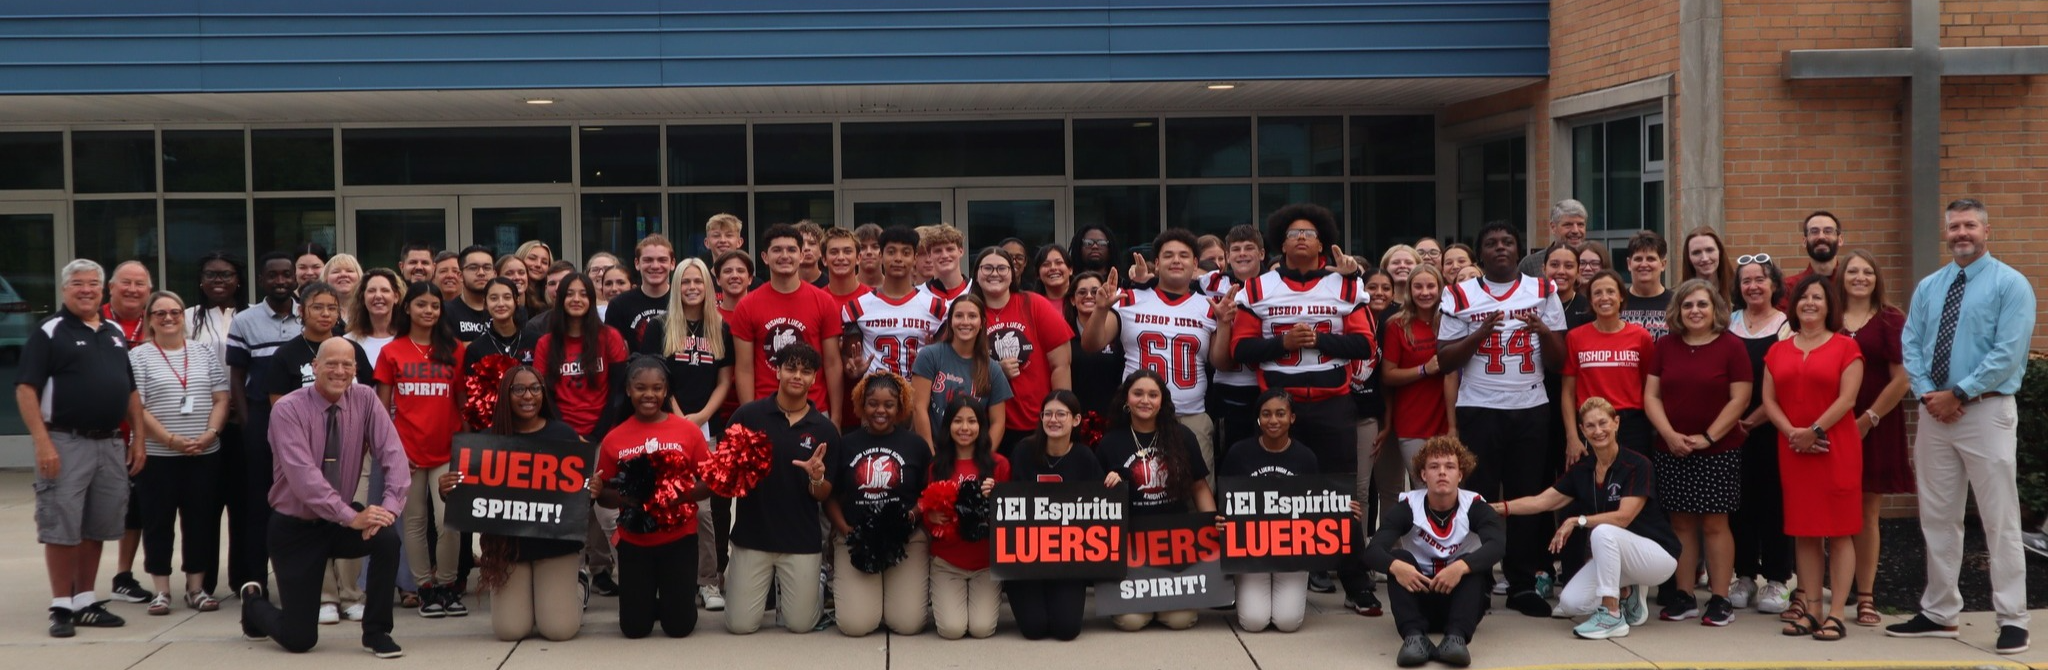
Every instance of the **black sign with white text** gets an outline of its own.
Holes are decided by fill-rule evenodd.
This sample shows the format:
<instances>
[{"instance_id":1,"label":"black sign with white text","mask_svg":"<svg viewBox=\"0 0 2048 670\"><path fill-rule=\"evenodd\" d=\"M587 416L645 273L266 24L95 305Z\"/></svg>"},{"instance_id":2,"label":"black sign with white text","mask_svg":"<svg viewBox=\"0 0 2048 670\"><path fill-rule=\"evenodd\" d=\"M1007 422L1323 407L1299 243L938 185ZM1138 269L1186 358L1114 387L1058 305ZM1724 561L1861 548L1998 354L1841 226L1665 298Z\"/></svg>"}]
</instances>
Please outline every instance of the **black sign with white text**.
<instances>
[{"instance_id":1,"label":"black sign with white text","mask_svg":"<svg viewBox=\"0 0 2048 670\"><path fill-rule=\"evenodd\" d=\"M997 484L994 490L991 548L993 576L1000 580L1045 579L1112 579L1124 575L1126 552L1124 525L1128 512L1125 487L1104 487L1098 482L1057 483L1007 482Z\"/></svg>"},{"instance_id":2,"label":"black sign with white text","mask_svg":"<svg viewBox=\"0 0 2048 670\"><path fill-rule=\"evenodd\" d=\"M444 522L449 528L464 532L545 539L584 540L591 498L585 479L593 473L595 445L527 437L462 432L454 437L450 472L462 473L461 481L447 495Z\"/></svg>"},{"instance_id":3,"label":"black sign with white text","mask_svg":"<svg viewBox=\"0 0 2048 670\"><path fill-rule=\"evenodd\" d=\"M1340 557L1350 552L1359 538L1354 537L1358 527L1351 508L1352 492L1332 485L1328 478L1317 476L1286 477L1219 477L1218 507L1225 520L1221 533L1223 571L1230 574L1318 571L1337 568Z\"/></svg>"},{"instance_id":4,"label":"black sign with white text","mask_svg":"<svg viewBox=\"0 0 2048 670\"><path fill-rule=\"evenodd\" d=\"M1140 516L1130 520L1128 570L1122 578L1098 582L1096 589L1096 610L1098 614L1109 615L1209 608L1229 604L1235 600L1234 584L1224 577L1221 563L1222 551L1214 515L1205 513Z\"/></svg>"}]
</instances>

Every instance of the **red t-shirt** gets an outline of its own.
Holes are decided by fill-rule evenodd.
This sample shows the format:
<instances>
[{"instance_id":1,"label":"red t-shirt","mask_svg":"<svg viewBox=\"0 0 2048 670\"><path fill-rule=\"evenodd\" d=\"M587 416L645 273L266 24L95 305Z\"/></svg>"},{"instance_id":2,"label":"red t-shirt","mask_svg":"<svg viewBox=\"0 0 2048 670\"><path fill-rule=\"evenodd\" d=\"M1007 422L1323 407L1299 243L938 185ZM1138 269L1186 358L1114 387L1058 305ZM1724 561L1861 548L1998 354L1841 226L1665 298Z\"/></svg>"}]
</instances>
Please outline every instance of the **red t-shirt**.
<instances>
[{"instance_id":1,"label":"red t-shirt","mask_svg":"<svg viewBox=\"0 0 2048 670\"><path fill-rule=\"evenodd\" d=\"M1643 408L1643 395L1647 369L1654 360L1656 352L1652 335L1640 325L1625 323L1620 330L1612 334L1600 332L1596 324L1585 324L1569 331L1566 336L1567 354L1562 374L1576 377L1574 406L1592 397L1606 398L1617 410L1639 410Z\"/></svg>"},{"instance_id":2,"label":"red t-shirt","mask_svg":"<svg viewBox=\"0 0 2048 670\"><path fill-rule=\"evenodd\" d=\"M960 539L957 534L944 538L931 538L930 553L934 558L942 558L961 570L972 571L989 568L990 562L990 552L988 540L968 541ZM972 459L955 460L953 481L979 486L980 477L976 465ZM1000 482L1008 481L1010 477L1009 461L999 454L994 454L995 481Z\"/></svg>"},{"instance_id":3,"label":"red t-shirt","mask_svg":"<svg viewBox=\"0 0 2048 670\"><path fill-rule=\"evenodd\" d=\"M832 292L828 284L823 290L834 299L836 307L843 308L845 304L850 302L872 291L872 288L863 284L856 284L853 290L846 294L840 294Z\"/></svg>"},{"instance_id":4,"label":"red t-shirt","mask_svg":"<svg viewBox=\"0 0 2048 670\"><path fill-rule=\"evenodd\" d=\"M452 437L461 428L461 417L454 393L463 384L463 372L459 366L433 362L428 354L430 349L419 346L409 338L401 336L383 347L374 368L374 377L382 387L391 388L396 415L394 422L409 460L416 468L433 468L449 462ZM461 360L465 344L457 343L452 359Z\"/></svg>"},{"instance_id":5,"label":"red t-shirt","mask_svg":"<svg viewBox=\"0 0 2048 670\"><path fill-rule=\"evenodd\" d=\"M561 362L550 359L553 352L552 334L541 336L534 350L534 367L545 374L553 366L557 366L558 377L552 389L562 420L580 435L589 436L594 430L607 402L610 387L608 374L611 367L624 363L629 355L624 339L615 328L599 328L603 343L595 371L584 371L581 365L581 353L586 337L571 337L565 342Z\"/></svg>"},{"instance_id":6,"label":"red t-shirt","mask_svg":"<svg viewBox=\"0 0 2048 670\"><path fill-rule=\"evenodd\" d=\"M1075 334L1057 307L1041 295L1029 292L1013 292L1003 308L990 308L984 318L992 355L998 360L1014 357L1020 361L1020 374L1009 381L1013 395L1005 404L1007 429L1028 431L1036 428L1044 398L1052 389L1052 367L1047 358L1056 349L1070 344Z\"/></svg>"},{"instance_id":7,"label":"red t-shirt","mask_svg":"<svg viewBox=\"0 0 2048 670\"><path fill-rule=\"evenodd\" d=\"M781 348L799 340L807 343L820 352L821 360L827 353L823 340L840 336L843 326L839 318L839 303L829 292L806 283L800 283L795 291L786 294L778 291L768 282L744 296L733 311L728 323L737 346L752 347L754 354L754 388L751 395L742 395L741 400L770 397L776 392L777 380L775 370L770 361ZM824 370L820 370L809 399L821 411L830 411L829 397Z\"/></svg>"},{"instance_id":8,"label":"red t-shirt","mask_svg":"<svg viewBox=\"0 0 2048 670\"><path fill-rule=\"evenodd\" d=\"M1440 373L1403 386L1392 388L1393 429L1398 439L1424 439L1447 433L1449 428L1444 392L1444 376ZM1389 332L1385 334L1383 358L1386 364L1396 369L1411 369L1425 365L1437 353L1437 340L1434 327L1420 319L1411 319L1405 328L1389 325Z\"/></svg>"},{"instance_id":9,"label":"red t-shirt","mask_svg":"<svg viewBox=\"0 0 2048 670\"><path fill-rule=\"evenodd\" d=\"M1684 435L1703 434L1730 401L1730 384L1740 382L1752 382L1752 394L1761 394L1746 347L1738 336L1725 331L1713 341L1697 347L1686 344L1679 334L1671 334L1657 340L1655 358L1647 367L1646 375L1659 377L1661 397L1667 419L1674 430ZM1718 454L1740 447L1743 440L1734 429L1701 454ZM1661 436L1653 436L1658 450L1669 451Z\"/></svg>"},{"instance_id":10,"label":"red t-shirt","mask_svg":"<svg viewBox=\"0 0 2048 670\"><path fill-rule=\"evenodd\" d=\"M663 420L651 423L632 418L623 421L606 435L599 450L596 476L602 481L608 481L617 473L619 462L644 456L653 452L672 450L684 452L686 458L700 466L708 460L708 446L699 427L685 418L663 414ZM650 533L636 533L621 526L617 531L617 541L641 547L659 546L695 534L696 523L687 523L671 529Z\"/></svg>"}]
</instances>

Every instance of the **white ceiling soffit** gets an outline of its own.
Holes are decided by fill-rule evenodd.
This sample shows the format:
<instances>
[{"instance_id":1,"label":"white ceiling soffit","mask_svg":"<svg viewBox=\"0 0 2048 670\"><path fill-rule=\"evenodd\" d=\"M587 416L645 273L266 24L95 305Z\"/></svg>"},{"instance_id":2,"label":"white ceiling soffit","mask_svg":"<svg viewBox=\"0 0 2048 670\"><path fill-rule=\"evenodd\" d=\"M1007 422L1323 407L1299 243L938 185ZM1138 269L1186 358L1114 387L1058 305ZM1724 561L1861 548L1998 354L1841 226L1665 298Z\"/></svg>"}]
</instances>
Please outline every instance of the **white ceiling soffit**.
<instances>
[{"instance_id":1,"label":"white ceiling soffit","mask_svg":"<svg viewBox=\"0 0 2048 670\"><path fill-rule=\"evenodd\" d=\"M1206 82L1062 83L493 90L0 96L0 124L94 123L457 122L598 118L602 119L920 114L1011 114L1388 108L1428 109L1509 90L1540 81L1534 78L1459 78L1255 81L1237 82L1232 90L1211 90ZM528 99L554 99L554 105L525 104Z\"/></svg>"}]
</instances>

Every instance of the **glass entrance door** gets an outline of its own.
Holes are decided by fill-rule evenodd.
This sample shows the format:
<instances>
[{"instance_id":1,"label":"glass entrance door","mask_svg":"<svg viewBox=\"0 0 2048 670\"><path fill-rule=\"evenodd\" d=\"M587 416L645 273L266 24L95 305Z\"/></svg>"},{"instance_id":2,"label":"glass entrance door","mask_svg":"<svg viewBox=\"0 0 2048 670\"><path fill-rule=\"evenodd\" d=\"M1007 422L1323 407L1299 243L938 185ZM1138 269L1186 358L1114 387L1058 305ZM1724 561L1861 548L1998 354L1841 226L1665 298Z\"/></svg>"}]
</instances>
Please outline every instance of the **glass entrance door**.
<instances>
[{"instance_id":1,"label":"glass entrance door","mask_svg":"<svg viewBox=\"0 0 2048 670\"><path fill-rule=\"evenodd\" d=\"M498 256L514 253L520 245L529 240L538 240L548 244L554 258L580 258L579 249L564 248L565 242L580 239L571 230L573 195L479 195L460 197L461 228L464 235L463 246L474 244L489 248Z\"/></svg>"},{"instance_id":2,"label":"glass entrance door","mask_svg":"<svg viewBox=\"0 0 2048 670\"><path fill-rule=\"evenodd\" d=\"M438 249L458 249L457 240L449 223L455 220L458 199L453 196L407 196L403 197L351 197L346 200L346 228L343 232L344 249L353 249L361 264L367 268L383 267L396 268L404 246L422 243Z\"/></svg>"},{"instance_id":3,"label":"glass entrance door","mask_svg":"<svg viewBox=\"0 0 2048 670\"><path fill-rule=\"evenodd\" d=\"M67 208L63 202L0 202L0 236L7 244L0 244L0 379L15 379L23 347L36 324L53 313L59 303L56 273L70 249L57 231L68 229ZM33 451L18 412L0 412L0 467L26 467L33 464Z\"/></svg>"},{"instance_id":4,"label":"glass entrance door","mask_svg":"<svg viewBox=\"0 0 2048 670\"><path fill-rule=\"evenodd\" d=\"M882 189L845 191L841 199L841 219L851 228L867 223L874 223L885 228L897 225L913 227L954 221L954 189Z\"/></svg>"},{"instance_id":5,"label":"glass entrance door","mask_svg":"<svg viewBox=\"0 0 2048 670\"><path fill-rule=\"evenodd\" d=\"M1066 189L1062 187L1025 187L1021 188L954 188L955 211L961 214L954 222L965 231L970 249L998 243L1012 236L1021 240L1033 251L1047 244L1064 243L1072 233L1066 203Z\"/></svg>"}]
</instances>

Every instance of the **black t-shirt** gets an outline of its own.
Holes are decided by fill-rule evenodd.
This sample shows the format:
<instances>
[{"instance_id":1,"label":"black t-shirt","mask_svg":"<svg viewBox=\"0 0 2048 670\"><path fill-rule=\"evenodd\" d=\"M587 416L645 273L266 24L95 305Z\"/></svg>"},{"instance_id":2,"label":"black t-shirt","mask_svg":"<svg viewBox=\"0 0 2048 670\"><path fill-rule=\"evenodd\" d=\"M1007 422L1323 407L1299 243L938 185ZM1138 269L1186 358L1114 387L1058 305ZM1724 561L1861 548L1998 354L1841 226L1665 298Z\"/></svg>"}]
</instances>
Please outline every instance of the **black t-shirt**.
<instances>
[{"instance_id":1,"label":"black t-shirt","mask_svg":"<svg viewBox=\"0 0 2048 670\"><path fill-rule=\"evenodd\" d=\"M522 365L531 365L533 361L533 353L538 337L522 329L514 335L509 337L499 335L495 330L488 331L471 341L465 349L461 361L462 370L466 372L473 369L485 356L493 354L504 354L512 357Z\"/></svg>"},{"instance_id":2,"label":"black t-shirt","mask_svg":"<svg viewBox=\"0 0 2048 670\"><path fill-rule=\"evenodd\" d=\"M515 554L513 558L517 561L534 561L573 554L581 552L585 542L578 540L562 540L514 537ZM524 435L551 440L570 442L582 442L581 438L566 423L551 418L541 429ZM594 471L594 460L592 466Z\"/></svg>"},{"instance_id":3,"label":"black t-shirt","mask_svg":"<svg viewBox=\"0 0 2048 670\"><path fill-rule=\"evenodd\" d=\"M1597 318L1591 311L1589 296L1583 292L1579 292L1569 301L1562 305L1566 317L1567 330L1574 329L1579 326L1594 322Z\"/></svg>"},{"instance_id":4,"label":"black t-shirt","mask_svg":"<svg viewBox=\"0 0 2048 670\"><path fill-rule=\"evenodd\" d=\"M822 537L817 519L820 512L819 502L812 497L807 473L793 462L806 461L817 448L828 448L825 479L835 478L838 461L830 455L840 450L838 430L825 415L814 408L794 424L790 424L772 396L744 404L734 411L731 421L766 434L772 445L770 472L752 491L735 501L731 542L735 545L763 552L797 554L816 554L822 551Z\"/></svg>"},{"instance_id":5,"label":"black t-shirt","mask_svg":"<svg viewBox=\"0 0 2048 670\"><path fill-rule=\"evenodd\" d=\"M1117 472L1131 489L1129 499L1132 512L1139 515L1184 513L1192 509L1190 501L1172 497L1165 463L1152 447L1155 433L1134 433L1130 428L1112 428L1106 430L1098 445L1098 459L1105 470ZM1192 431L1176 422L1167 428L1177 432L1189 463L1190 474L1194 480L1206 479L1210 473L1200 454L1199 445ZM1140 444L1148 446L1141 452Z\"/></svg>"},{"instance_id":6,"label":"black t-shirt","mask_svg":"<svg viewBox=\"0 0 2048 670\"><path fill-rule=\"evenodd\" d=\"M649 296L642 290L636 288L625 291L609 302L604 320L605 324L620 332L630 350L641 351L649 320L665 316L669 300L666 294L659 296Z\"/></svg>"},{"instance_id":7,"label":"black t-shirt","mask_svg":"<svg viewBox=\"0 0 2048 670\"><path fill-rule=\"evenodd\" d=\"M464 342L473 341L491 328L491 318L486 308L472 309L464 301L462 295L458 294L455 298L444 300L442 320L447 321L458 339ZM524 320L523 309L514 315L520 322Z\"/></svg>"},{"instance_id":8,"label":"black t-shirt","mask_svg":"<svg viewBox=\"0 0 2048 670\"><path fill-rule=\"evenodd\" d=\"M20 353L16 384L32 388L51 411L44 419L52 425L81 430L115 430L127 418L127 395L135 389L125 337L118 325L104 318L96 329L60 305L58 312L29 331Z\"/></svg>"},{"instance_id":9,"label":"black t-shirt","mask_svg":"<svg viewBox=\"0 0 2048 670\"><path fill-rule=\"evenodd\" d=\"M1646 498L1645 504L1626 529L1637 535L1657 543L1674 557L1680 554L1680 544L1654 492L1652 464L1646 456L1627 449L1620 449L1614 461L1609 468L1605 482L1595 482L1596 459L1590 455L1574 464L1552 488L1574 500L1562 512L1569 517L1600 514L1617 510L1622 498L1639 496Z\"/></svg>"},{"instance_id":10,"label":"black t-shirt","mask_svg":"<svg viewBox=\"0 0 2048 670\"><path fill-rule=\"evenodd\" d=\"M1010 481L1017 482L1057 483L1070 482L1101 482L1106 474L1100 461L1094 452L1084 445L1076 444L1063 456L1041 460L1035 453L1036 448L1028 437L1025 442L1019 444L1010 460Z\"/></svg>"},{"instance_id":11,"label":"black t-shirt","mask_svg":"<svg viewBox=\"0 0 2048 670\"><path fill-rule=\"evenodd\" d=\"M1234 477L1247 476L1253 477L1306 476L1321 474L1314 452L1299 441L1291 440L1283 451L1276 453L1265 449L1258 438L1254 437L1239 442L1231 446L1218 468L1218 476Z\"/></svg>"},{"instance_id":12,"label":"black t-shirt","mask_svg":"<svg viewBox=\"0 0 2048 670\"><path fill-rule=\"evenodd\" d=\"M270 366L262 387L266 397L271 395L282 396L314 383L316 371L313 364L320 344L309 342L301 335L284 342L276 348L270 360ZM357 382L374 388L377 384L366 351L359 343L343 338L354 348L356 360Z\"/></svg>"},{"instance_id":13,"label":"black t-shirt","mask_svg":"<svg viewBox=\"0 0 2048 670\"><path fill-rule=\"evenodd\" d=\"M828 454L828 458L837 462L836 473L832 475L833 493L848 524L857 527L872 513L892 500L902 502L907 510L914 507L924 487L931 454L928 445L914 431L899 429L885 435L876 435L863 428L857 428L845 434L833 448L837 455Z\"/></svg>"},{"instance_id":14,"label":"black t-shirt","mask_svg":"<svg viewBox=\"0 0 2048 670\"><path fill-rule=\"evenodd\" d=\"M667 371L669 388L672 398L683 413L694 413L704 408L717 385L717 376L721 369L733 366L734 343L729 327L721 326L722 348L723 356L713 356L703 340L703 321L685 321L691 335L674 355L665 355L667 314L647 322L643 340L635 351L662 358Z\"/></svg>"},{"instance_id":15,"label":"black t-shirt","mask_svg":"<svg viewBox=\"0 0 2048 670\"><path fill-rule=\"evenodd\" d=\"M1082 405L1082 412L1093 411L1107 420L1116 405L1116 392L1123 380L1122 375L1125 356L1120 343L1114 340L1103 350L1087 351L1081 348L1079 334L1082 330L1076 323L1068 323L1077 334L1070 349L1072 358L1071 373L1075 392Z\"/></svg>"},{"instance_id":16,"label":"black t-shirt","mask_svg":"<svg viewBox=\"0 0 2048 670\"><path fill-rule=\"evenodd\" d=\"M1625 290L1619 318L1625 322L1640 325L1650 332L1653 340L1660 338L1669 333L1667 310L1673 297L1669 288L1656 296L1646 297L1639 297Z\"/></svg>"}]
</instances>

